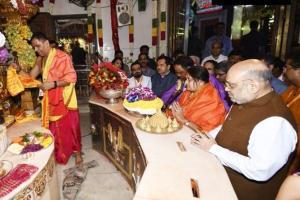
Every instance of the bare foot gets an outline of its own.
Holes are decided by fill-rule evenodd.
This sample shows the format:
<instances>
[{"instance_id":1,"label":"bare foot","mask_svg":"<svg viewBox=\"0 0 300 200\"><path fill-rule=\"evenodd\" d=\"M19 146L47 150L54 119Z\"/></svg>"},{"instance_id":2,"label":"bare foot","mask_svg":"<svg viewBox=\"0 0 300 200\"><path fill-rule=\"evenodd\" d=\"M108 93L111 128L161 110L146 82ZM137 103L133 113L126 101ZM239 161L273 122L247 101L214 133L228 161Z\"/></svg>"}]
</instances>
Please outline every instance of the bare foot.
<instances>
[{"instance_id":1,"label":"bare foot","mask_svg":"<svg viewBox=\"0 0 300 200\"><path fill-rule=\"evenodd\" d=\"M75 165L79 165L83 163L83 159L81 155L81 152L77 152L75 156L76 157L75 160Z\"/></svg>"}]
</instances>

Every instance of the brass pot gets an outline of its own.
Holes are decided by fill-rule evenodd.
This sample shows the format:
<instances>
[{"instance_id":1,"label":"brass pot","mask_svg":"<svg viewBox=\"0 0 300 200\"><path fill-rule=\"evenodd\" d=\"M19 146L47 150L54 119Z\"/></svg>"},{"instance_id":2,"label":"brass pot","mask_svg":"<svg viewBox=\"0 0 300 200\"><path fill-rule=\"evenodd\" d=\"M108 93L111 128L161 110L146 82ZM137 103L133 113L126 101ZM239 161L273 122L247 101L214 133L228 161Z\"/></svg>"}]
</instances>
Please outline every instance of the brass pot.
<instances>
[{"instance_id":1,"label":"brass pot","mask_svg":"<svg viewBox=\"0 0 300 200\"><path fill-rule=\"evenodd\" d=\"M110 89L104 90L106 89L100 89L99 93L102 97L107 99L106 103L111 104L113 104L118 103L117 97L118 98L120 98L122 95L122 90L116 90Z\"/></svg>"}]
</instances>

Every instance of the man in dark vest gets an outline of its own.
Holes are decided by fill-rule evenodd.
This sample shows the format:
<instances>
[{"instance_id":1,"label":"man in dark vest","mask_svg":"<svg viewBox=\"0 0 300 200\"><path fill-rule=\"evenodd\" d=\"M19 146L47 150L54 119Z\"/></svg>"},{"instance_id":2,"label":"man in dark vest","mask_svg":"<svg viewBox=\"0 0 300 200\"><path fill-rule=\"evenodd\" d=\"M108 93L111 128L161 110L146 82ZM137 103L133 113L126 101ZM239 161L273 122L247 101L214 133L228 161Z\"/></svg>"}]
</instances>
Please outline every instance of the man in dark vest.
<instances>
[{"instance_id":1,"label":"man in dark vest","mask_svg":"<svg viewBox=\"0 0 300 200\"><path fill-rule=\"evenodd\" d=\"M232 66L228 72L226 79L226 90L234 103L222 127L209 133L209 137L205 137L202 134L192 137L192 143L204 150L208 151L216 156L224 166L239 200L249 199L254 200L258 199L269 200L275 199L278 190L286 175L292 159L297 141L297 135L295 129L295 123L292 115L279 96L273 90L270 84L271 72L264 63L258 60L252 59L239 62Z\"/></svg>"}]
</instances>

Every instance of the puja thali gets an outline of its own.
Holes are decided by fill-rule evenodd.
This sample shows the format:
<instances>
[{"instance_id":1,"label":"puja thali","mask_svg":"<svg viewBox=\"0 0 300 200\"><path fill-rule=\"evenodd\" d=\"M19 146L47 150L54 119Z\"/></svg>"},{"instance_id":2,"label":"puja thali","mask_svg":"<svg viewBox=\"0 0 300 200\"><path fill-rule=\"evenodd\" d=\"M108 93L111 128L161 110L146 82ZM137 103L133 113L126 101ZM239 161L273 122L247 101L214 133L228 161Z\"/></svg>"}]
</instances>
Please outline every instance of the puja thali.
<instances>
[{"instance_id":1,"label":"puja thali","mask_svg":"<svg viewBox=\"0 0 300 200\"><path fill-rule=\"evenodd\" d=\"M136 127L143 131L150 133L157 134L168 134L173 133L179 131L182 127L183 125L176 120L175 118L171 119L171 118L166 116L165 114L160 111L154 115L150 117L147 116L143 118L138 120L135 125L136 125Z\"/></svg>"}]
</instances>

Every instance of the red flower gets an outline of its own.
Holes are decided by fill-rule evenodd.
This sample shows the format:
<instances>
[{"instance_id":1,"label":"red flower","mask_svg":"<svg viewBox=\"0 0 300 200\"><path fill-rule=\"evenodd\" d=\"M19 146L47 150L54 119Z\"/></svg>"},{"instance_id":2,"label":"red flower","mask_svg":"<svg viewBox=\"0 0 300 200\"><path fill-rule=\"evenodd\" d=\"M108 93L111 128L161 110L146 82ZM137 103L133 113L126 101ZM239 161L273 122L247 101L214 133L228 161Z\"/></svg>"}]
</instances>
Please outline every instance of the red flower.
<instances>
[{"instance_id":1,"label":"red flower","mask_svg":"<svg viewBox=\"0 0 300 200\"><path fill-rule=\"evenodd\" d=\"M89 84L96 89L101 89L99 88L108 89L125 89L128 85L127 77L123 71L111 63L105 62L106 63L102 63L99 65L95 64L91 67L91 71L89 75Z\"/></svg>"}]
</instances>

